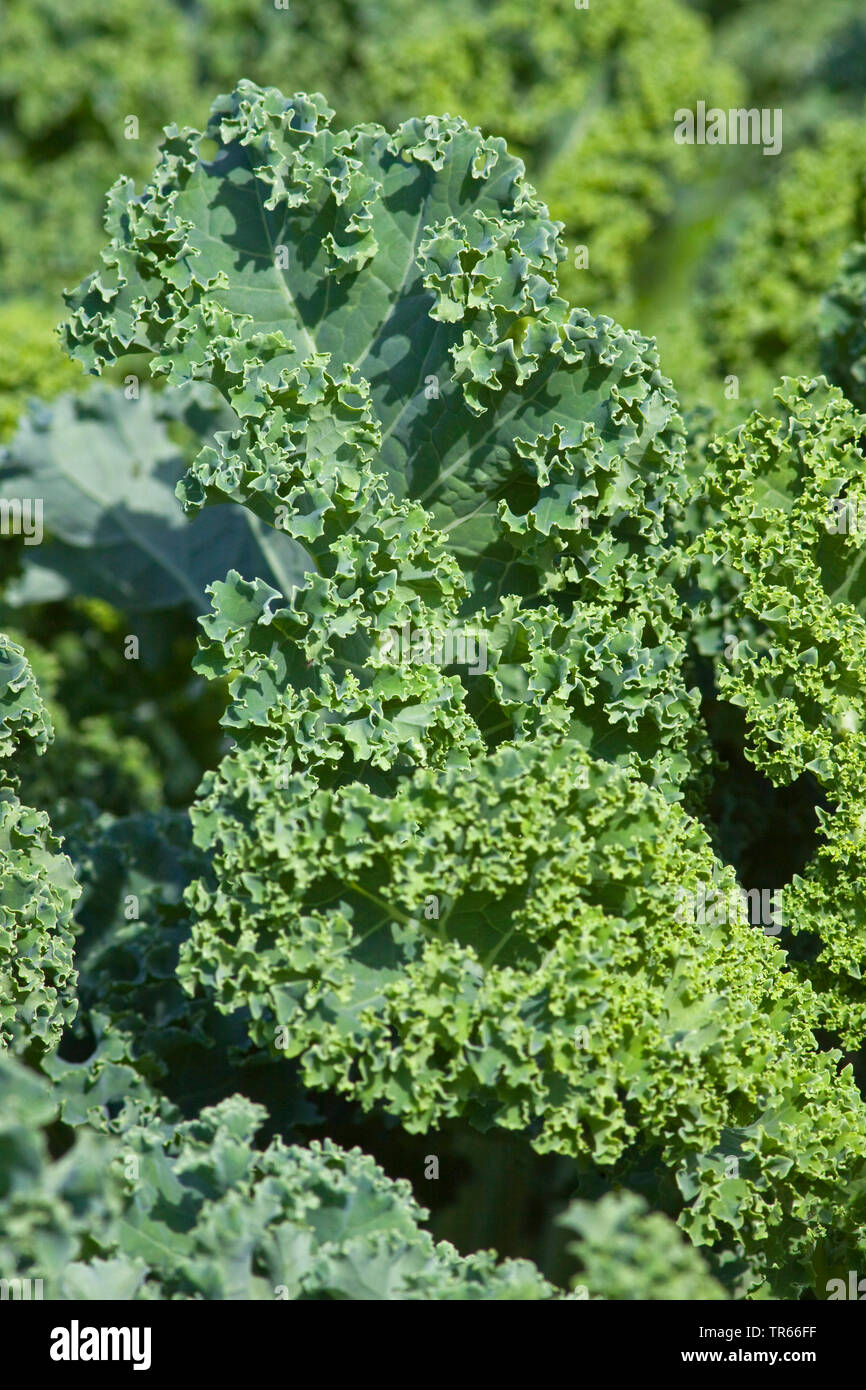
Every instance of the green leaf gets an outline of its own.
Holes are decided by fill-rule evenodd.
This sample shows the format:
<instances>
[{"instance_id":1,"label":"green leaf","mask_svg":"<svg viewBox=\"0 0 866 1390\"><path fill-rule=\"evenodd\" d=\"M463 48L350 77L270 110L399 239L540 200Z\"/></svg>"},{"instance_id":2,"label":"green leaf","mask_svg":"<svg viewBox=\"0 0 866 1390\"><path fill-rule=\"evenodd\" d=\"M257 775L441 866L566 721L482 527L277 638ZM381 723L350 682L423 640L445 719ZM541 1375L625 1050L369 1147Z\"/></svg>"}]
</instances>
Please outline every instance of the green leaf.
<instances>
[{"instance_id":1,"label":"green leaf","mask_svg":"<svg viewBox=\"0 0 866 1390\"><path fill-rule=\"evenodd\" d=\"M46 544L22 546L23 576L8 588L6 598L14 605L52 601L72 595L105 599L128 613L183 605L199 612L204 603L207 584L235 564L279 584L287 594L303 578L305 556L297 543L266 528L253 515L231 506L216 507L191 524L185 517L173 492L188 463L191 440L197 446L227 424L227 413L202 387L177 395L157 395L146 390L129 399L125 390L100 388L81 395L63 396L50 406L34 406L8 447L0 451L0 485L6 495L40 499Z\"/></svg>"}]
</instances>

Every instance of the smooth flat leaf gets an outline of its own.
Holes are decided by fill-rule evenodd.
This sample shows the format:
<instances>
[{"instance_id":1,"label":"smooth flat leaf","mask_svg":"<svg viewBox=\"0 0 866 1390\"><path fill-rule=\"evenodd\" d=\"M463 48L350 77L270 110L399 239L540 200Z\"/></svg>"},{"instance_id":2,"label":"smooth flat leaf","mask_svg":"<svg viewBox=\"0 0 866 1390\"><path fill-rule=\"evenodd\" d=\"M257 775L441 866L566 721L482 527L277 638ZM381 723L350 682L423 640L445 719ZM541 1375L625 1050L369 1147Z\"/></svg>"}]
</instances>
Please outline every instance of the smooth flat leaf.
<instances>
[{"instance_id":1,"label":"smooth flat leaf","mask_svg":"<svg viewBox=\"0 0 866 1390\"><path fill-rule=\"evenodd\" d=\"M0 451L0 494L41 500L45 543L21 546L24 574L6 590L11 605L47 602L73 595L101 598L128 612L184 606L198 613L206 606L206 586L234 566L278 585L285 594L301 581L306 565L299 543L264 526L255 516L231 505L218 506L192 523L185 517L174 491L188 464L192 440L196 447L226 423L226 411L203 389L193 389L180 400L144 389L138 398L127 399L124 389L95 388L83 395L66 395L49 406L33 406L10 445Z\"/></svg>"}]
</instances>

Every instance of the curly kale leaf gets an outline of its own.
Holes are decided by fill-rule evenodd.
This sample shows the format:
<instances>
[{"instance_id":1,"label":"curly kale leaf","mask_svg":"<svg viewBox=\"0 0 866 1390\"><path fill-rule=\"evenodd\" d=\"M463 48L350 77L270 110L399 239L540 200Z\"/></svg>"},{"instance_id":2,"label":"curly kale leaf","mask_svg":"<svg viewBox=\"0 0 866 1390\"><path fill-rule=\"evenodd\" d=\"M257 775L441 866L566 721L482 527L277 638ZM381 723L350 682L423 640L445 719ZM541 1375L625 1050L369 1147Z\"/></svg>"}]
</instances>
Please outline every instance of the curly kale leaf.
<instances>
[{"instance_id":1,"label":"curly kale leaf","mask_svg":"<svg viewBox=\"0 0 866 1390\"><path fill-rule=\"evenodd\" d=\"M35 1058L58 1044L65 1025L73 1019L76 1009L71 916L79 891L69 859L61 853L46 814L21 804L5 766L0 767L0 1047ZM53 733L23 649L0 634L0 758L8 759L24 739L43 752Z\"/></svg>"},{"instance_id":2,"label":"curly kale leaf","mask_svg":"<svg viewBox=\"0 0 866 1390\"><path fill-rule=\"evenodd\" d=\"M557 1293L528 1261L499 1262L488 1252L462 1258L448 1243L436 1243L420 1224L428 1214L414 1202L407 1182L393 1182L359 1149L346 1151L328 1141L302 1149L274 1140L264 1149L255 1147L255 1136L265 1117L264 1109L236 1095L187 1122L151 1119L110 1136L82 1123L70 1132L72 1142L60 1158L50 1158L45 1130L57 1121L62 1088L8 1060L0 1059L0 1260L17 1279L43 1279L42 1296L59 1300L140 1299L459 1299L547 1299Z\"/></svg>"},{"instance_id":3,"label":"curly kale leaf","mask_svg":"<svg viewBox=\"0 0 866 1390\"><path fill-rule=\"evenodd\" d=\"M809 863L785 890L785 925L794 935L805 932L820 939L818 957L796 964L819 987L824 1025L838 1032L847 1046L858 1047L866 1035L866 999L861 982L866 961L866 902L863 895L866 842L863 807L866 788L866 594L863 544L866 524L866 469L863 450L866 422L836 388L822 379L782 382L775 417L753 414L741 428L715 441L711 496L722 520L695 547L738 577L731 612L754 634L736 647L736 658L720 675L720 696L745 712L748 758L777 785L787 786L810 773L828 802L817 810L820 841Z\"/></svg>"},{"instance_id":4,"label":"curly kale leaf","mask_svg":"<svg viewBox=\"0 0 866 1390\"><path fill-rule=\"evenodd\" d=\"M365 642L399 617L396 601L386 608L386 558L399 532L426 526L430 536L413 560L408 584L444 583L458 603L460 619L498 625L511 670L502 673L506 708L492 711L490 722L513 723L508 697L525 683L520 658L541 624L557 656L544 677L610 759L637 760L647 777L657 776L654 753L670 762L675 783L685 777L695 745L694 704L682 681L683 617L673 592L667 516L676 492L683 440L676 404L650 341L567 305L557 293L556 266L563 253L554 224L504 145L449 117L408 121L392 134L372 125L335 133L324 101L244 84L215 104L206 133L170 132L153 181L140 197L122 180L113 191L104 267L75 294L67 337L74 353L95 371L134 345L152 352L152 369L175 383L201 378L216 386L234 413L236 427L203 449L180 490L191 512L208 501L236 500L308 548L308 576L297 604L314 617L333 604L340 608L341 637ZM363 534L370 580L351 599L342 573L360 568L352 536ZM460 573L429 582L434 540ZM491 704L499 692L482 689L478 699Z\"/></svg>"}]
</instances>

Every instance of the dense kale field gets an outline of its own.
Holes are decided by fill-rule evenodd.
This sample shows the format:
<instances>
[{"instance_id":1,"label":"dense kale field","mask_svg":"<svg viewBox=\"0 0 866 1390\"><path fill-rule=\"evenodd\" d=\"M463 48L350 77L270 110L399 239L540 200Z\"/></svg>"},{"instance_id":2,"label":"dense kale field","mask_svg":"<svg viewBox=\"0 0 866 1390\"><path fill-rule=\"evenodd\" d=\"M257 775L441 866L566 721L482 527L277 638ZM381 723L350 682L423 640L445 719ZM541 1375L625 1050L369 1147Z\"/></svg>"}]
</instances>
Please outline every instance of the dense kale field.
<instances>
[{"instance_id":1,"label":"dense kale field","mask_svg":"<svg viewBox=\"0 0 866 1390\"><path fill-rule=\"evenodd\" d=\"M833 1298L866 1263L866 300L866 25L859 0L684 4L684 0L498 1L330 0L287 6L257 0L0 0L0 1281L41 1280L46 1299L453 1299L804 1300Z\"/></svg>"}]
</instances>

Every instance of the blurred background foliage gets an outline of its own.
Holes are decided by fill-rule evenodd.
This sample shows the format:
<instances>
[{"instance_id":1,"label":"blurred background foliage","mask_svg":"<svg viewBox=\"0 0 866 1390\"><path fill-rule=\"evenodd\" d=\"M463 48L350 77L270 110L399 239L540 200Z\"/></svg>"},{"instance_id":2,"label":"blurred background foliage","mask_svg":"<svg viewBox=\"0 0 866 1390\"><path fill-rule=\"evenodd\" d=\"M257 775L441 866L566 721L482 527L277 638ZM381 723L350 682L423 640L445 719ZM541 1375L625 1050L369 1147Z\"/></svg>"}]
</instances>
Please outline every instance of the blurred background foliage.
<instances>
[{"instance_id":1,"label":"blurred background foliage","mask_svg":"<svg viewBox=\"0 0 866 1390\"><path fill-rule=\"evenodd\" d=\"M861 294L850 290L850 275L862 277L863 247L829 309L827 299L850 245L866 237L866 10L853 0L591 0L585 10L566 0L441 0L425 7L411 0L258 0L0 0L0 442L14 462L15 427L30 401L88 389L88 382L58 347L53 328L63 315L61 293L92 269L105 238L100 219L107 190L121 174L147 179L165 124L203 126L211 100L243 76L287 91L321 91L345 124L448 112L507 140L563 227L562 289L569 300L658 338L663 369L677 385L691 428L691 468L700 475L707 435L767 403L780 374L805 375L866 354ZM144 873L159 906L139 935L119 917L118 844L157 837L148 820L187 806L204 769L221 756L220 691L189 676L197 624L189 605L134 615L142 652L132 681L121 650L131 618L102 600L76 598L26 606L0 604L0 627L26 647L57 734L49 758L21 755L15 769L25 801L46 810L67 840L85 889L77 911L82 1012L65 1052L69 1064L101 1047L99 1006L125 979L149 981L149 1015L128 1015L129 1058L134 1062L139 1034L165 1035L166 1091L213 1103L239 1086L255 1099L267 1097L275 1125L288 1138L326 1132L341 1143L359 1143L433 1210L432 1230L466 1252L487 1245L535 1259L550 1278L567 1278L567 1234L552 1223L575 1190L576 1164L535 1155L525 1139L481 1135L457 1123L437 1135L408 1136L384 1118L362 1118L342 1102L326 1115L298 1090L274 1107L275 1077L241 1057L224 1021L183 1015L172 967L183 925L176 920L175 864ZM756 146L680 146L673 139L675 110L716 105L783 109L783 149L773 158ZM0 582L21 572L20 542L0 553ZM432 1152L442 1161L442 1182L423 1182L425 1155ZM200 1085L175 1085L183 1067L200 1070ZM834 336L819 349L828 311ZM162 914L170 918L171 939L157 931ZM123 382L128 363L108 375Z\"/></svg>"}]
</instances>

